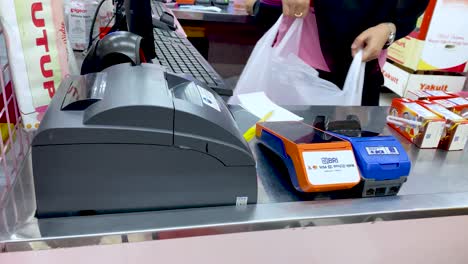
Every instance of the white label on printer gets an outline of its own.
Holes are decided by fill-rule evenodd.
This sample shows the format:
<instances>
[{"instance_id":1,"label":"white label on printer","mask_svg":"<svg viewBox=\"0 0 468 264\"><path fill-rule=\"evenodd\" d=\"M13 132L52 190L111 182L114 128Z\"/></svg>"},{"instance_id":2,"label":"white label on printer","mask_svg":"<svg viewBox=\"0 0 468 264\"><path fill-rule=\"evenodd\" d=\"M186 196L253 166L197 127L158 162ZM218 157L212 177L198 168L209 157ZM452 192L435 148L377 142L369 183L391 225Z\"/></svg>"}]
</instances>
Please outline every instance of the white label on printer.
<instances>
[{"instance_id":1,"label":"white label on printer","mask_svg":"<svg viewBox=\"0 0 468 264\"><path fill-rule=\"evenodd\" d=\"M396 147L366 147L366 152L367 150L368 155L399 155L399 153Z\"/></svg>"},{"instance_id":2,"label":"white label on printer","mask_svg":"<svg viewBox=\"0 0 468 264\"><path fill-rule=\"evenodd\" d=\"M309 182L314 185L340 184L343 183L355 183L360 181L360 176L357 164L352 150L344 150L340 151L316 151L304 152L302 153L304 164Z\"/></svg>"},{"instance_id":3,"label":"white label on printer","mask_svg":"<svg viewBox=\"0 0 468 264\"><path fill-rule=\"evenodd\" d=\"M209 91L204 88L197 85L197 87L200 93L203 103L220 112L221 110L217 101L214 95Z\"/></svg>"},{"instance_id":4,"label":"white label on printer","mask_svg":"<svg viewBox=\"0 0 468 264\"><path fill-rule=\"evenodd\" d=\"M248 204L248 197L237 197L236 200L236 206L244 206Z\"/></svg>"}]
</instances>

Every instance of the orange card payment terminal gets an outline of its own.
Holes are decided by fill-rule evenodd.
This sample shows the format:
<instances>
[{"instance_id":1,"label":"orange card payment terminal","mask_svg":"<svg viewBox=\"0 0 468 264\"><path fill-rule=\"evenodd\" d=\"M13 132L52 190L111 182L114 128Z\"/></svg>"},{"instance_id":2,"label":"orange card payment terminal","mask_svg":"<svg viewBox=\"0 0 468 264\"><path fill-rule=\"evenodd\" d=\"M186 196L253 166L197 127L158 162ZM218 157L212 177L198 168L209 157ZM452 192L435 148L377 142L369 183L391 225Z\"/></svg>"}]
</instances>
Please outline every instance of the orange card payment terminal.
<instances>
[{"instance_id":1,"label":"orange card payment terminal","mask_svg":"<svg viewBox=\"0 0 468 264\"><path fill-rule=\"evenodd\" d=\"M283 160L288 170L291 181L296 190L303 192L320 192L347 189L351 188L359 183L361 178L358 166L353 151L351 143L328 133L315 128L302 122L264 122L257 124L256 131L256 136L259 142L271 150Z\"/></svg>"}]
</instances>

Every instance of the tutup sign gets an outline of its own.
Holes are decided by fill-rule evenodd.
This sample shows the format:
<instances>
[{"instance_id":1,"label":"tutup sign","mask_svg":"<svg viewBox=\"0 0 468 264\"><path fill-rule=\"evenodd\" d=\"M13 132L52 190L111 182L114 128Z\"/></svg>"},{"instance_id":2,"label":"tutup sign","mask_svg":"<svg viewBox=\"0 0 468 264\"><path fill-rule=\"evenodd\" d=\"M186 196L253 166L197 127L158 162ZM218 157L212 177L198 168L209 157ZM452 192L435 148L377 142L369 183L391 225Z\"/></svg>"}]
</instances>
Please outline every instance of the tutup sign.
<instances>
[{"instance_id":1,"label":"tutup sign","mask_svg":"<svg viewBox=\"0 0 468 264\"><path fill-rule=\"evenodd\" d=\"M8 45L16 48L9 50L13 78L16 84L15 89L19 106L26 128L33 128L37 127L62 78L70 73L70 66L75 62L71 52L67 52L67 37L65 31L62 0L1 0L0 5L0 15L3 19L8 37Z\"/></svg>"}]
</instances>

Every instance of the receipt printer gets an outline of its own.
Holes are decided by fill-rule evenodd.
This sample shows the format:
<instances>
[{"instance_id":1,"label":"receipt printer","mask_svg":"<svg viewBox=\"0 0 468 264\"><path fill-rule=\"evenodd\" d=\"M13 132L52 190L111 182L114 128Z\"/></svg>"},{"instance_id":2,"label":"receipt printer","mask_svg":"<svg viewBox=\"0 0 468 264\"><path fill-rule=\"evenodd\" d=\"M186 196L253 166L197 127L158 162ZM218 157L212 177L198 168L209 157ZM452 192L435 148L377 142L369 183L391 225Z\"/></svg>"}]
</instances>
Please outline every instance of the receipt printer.
<instances>
[{"instance_id":1,"label":"receipt printer","mask_svg":"<svg viewBox=\"0 0 468 264\"><path fill-rule=\"evenodd\" d=\"M69 77L62 82L47 111L32 143L33 170L38 218L90 214L129 212L167 209L257 203L257 182L255 162L249 147L240 133L232 115L220 97L200 83L164 72L159 66L144 63L140 65L120 64L109 67L101 72Z\"/></svg>"},{"instance_id":2,"label":"receipt printer","mask_svg":"<svg viewBox=\"0 0 468 264\"><path fill-rule=\"evenodd\" d=\"M258 123L256 129L256 136L260 144L264 145L282 159L288 170L291 181L296 190L300 192L322 192L327 191L349 189L358 184L361 179L359 171L351 144L347 141L315 128L302 122L265 122L263 123Z\"/></svg>"},{"instance_id":3,"label":"receipt printer","mask_svg":"<svg viewBox=\"0 0 468 264\"><path fill-rule=\"evenodd\" d=\"M352 137L336 134L335 135L349 141L352 145L354 152L363 180L363 184L362 197L396 195L407 178L410 172L411 164L410 160L401 143L394 136L369 136L366 132L362 132L362 136L356 137Z\"/></svg>"}]
</instances>

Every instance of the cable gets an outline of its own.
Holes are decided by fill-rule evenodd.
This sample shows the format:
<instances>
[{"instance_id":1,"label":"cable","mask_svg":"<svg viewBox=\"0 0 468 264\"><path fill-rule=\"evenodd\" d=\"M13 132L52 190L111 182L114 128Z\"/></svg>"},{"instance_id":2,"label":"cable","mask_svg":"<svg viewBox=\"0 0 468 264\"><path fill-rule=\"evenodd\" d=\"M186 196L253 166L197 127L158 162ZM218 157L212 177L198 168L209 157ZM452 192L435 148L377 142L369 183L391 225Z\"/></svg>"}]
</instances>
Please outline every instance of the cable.
<instances>
[{"instance_id":1,"label":"cable","mask_svg":"<svg viewBox=\"0 0 468 264\"><path fill-rule=\"evenodd\" d=\"M102 5L106 0L101 0L98 5L96 10L94 14L91 26L89 34L89 38L88 49L91 47L92 43L93 42L95 38L93 38L93 31L97 17L97 16Z\"/></svg>"},{"instance_id":2,"label":"cable","mask_svg":"<svg viewBox=\"0 0 468 264\"><path fill-rule=\"evenodd\" d=\"M116 16L114 13L113 15L105 26L104 28L107 28L112 21L115 17ZM92 44L94 41L95 40L101 35L99 34L96 36L92 39L91 39L90 43ZM91 46L88 46L88 50L89 48Z\"/></svg>"}]
</instances>

